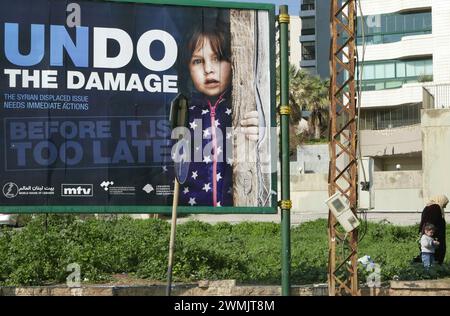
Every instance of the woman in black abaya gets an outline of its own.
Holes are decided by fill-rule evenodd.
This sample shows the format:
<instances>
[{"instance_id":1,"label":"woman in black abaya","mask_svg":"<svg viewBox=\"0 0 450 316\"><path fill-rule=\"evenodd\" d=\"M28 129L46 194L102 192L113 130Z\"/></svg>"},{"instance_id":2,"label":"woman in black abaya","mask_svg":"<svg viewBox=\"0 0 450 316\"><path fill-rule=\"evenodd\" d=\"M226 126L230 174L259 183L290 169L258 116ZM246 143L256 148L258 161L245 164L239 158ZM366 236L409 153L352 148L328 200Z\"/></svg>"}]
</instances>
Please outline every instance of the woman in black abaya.
<instances>
[{"instance_id":1,"label":"woman in black abaya","mask_svg":"<svg viewBox=\"0 0 450 316\"><path fill-rule=\"evenodd\" d=\"M444 210L447 205L449 201L445 195L439 195L432 198L427 204L422 213L421 220L419 228L419 233L422 234L424 233L423 228L428 223L433 224L437 228L435 233L434 238L438 240L440 244L435 250L435 261L440 264L442 264L444 260L446 252L446 227L445 214Z\"/></svg>"}]
</instances>

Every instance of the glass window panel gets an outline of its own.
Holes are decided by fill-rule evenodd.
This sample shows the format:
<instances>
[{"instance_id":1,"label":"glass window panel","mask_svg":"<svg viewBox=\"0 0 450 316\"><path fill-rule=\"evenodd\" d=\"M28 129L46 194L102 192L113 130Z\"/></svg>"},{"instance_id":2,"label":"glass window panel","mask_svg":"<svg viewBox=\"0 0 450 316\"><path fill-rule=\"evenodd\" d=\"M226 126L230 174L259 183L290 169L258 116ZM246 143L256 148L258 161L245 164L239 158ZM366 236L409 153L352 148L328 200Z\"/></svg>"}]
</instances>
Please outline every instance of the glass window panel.
<instances>
[{"instance_id":1,"label":"glass window panel","mask_svg":"<svg viewBox=\"0 0 450 316\"><path fill-rule=\"evenodd\" d=\"M428 12L424 13L424 28L427 29L431 29L432 27L432 16L431 12Z\"/></svg>"},{"instance_id":2,"label":"glass window panel","mask_svg":"<svg viewBox=\"0 0 450 316\"><path fill-rule=\"evenodd\" d=\"M384 16L382 15L370 15L365 17L365 23L367 27L367 34L373 34L380 33L382 30L381 26L384 25L383 20Z\"/></svg>"},{"instance_id":3,"label":"glass window panel","mask_svg":"<svg viewBox=\"0 0 450 316\"><path fill-rule=\"evenodd\" d=\"M420 13L394 14L389 14L366 16L364 18L364 25L367 30L364 36L369 37L376 34L376 38L367 39L366 43L370 45L371 44L390 43L400 41L403 36L415 34L427 34L431 33L432 23L432 16L431 12L424 12ZM358 36L362 36L361 28L363 23L358 19Z\"/></svg>"},{"instance_id":4,"label":"glass window panel","mask_svg":"<svg viewBox=\"0 0 450 316\"><path fill-rule=\"evenodd\" d=\"M302 18L302 25L301 34L304 35L311 35L315 34L315 19L314 17L310 18L309 17L307 18Z\"/></svg>"},{"instance_id":5,"label":"glass window panel","mask_svg":"<svg viewBox=\"0 0 450 316\"><path fill-rule=\"evenodd\" d=\"M385 65L383 64L376 64L375 67L375 77L376 79L380 79L385 78Z\"/></svg>"},{"instance_id":6,"label":"glass window panel","mask_svg":"<svg viewBox=\"0 0 450 316\"><path fill-rule=\"evenodd\" d=\"M363 90L366 91L371 91L375 90L375 84L372 82L366 82L363 86Z\"/></svg>"},{"instance_id":7,"label":"glass window panel","mask_svg":"<svg viewBox=\"0 0 450 316\"><path fill-rule=\"evenodd\" d=\"M373 44L379 44L383 43L383 35L374 35L373 38Z\"/></svg>"},{"instance_id":8,"label":"glass window panel","mask_svg":"<svg viewBox=\"0 0 450 316\"><path fill-rule=\"evenodd\" d=\"M412 61L410 61L406 63L406 76L409 77L416 76L415 67L415 63Z\"/></svg>"},{"instance_id":9,"label":"glass window panel","mask_svg":"<svg viewBox=\"0 0 450 316\"><path fill-rule=\"evenodd\" d=\"M400 41L403 35L404 34L390 34L388 35L383 35L383 43L391 43Z\"/></svg>"},{"instance_id":10,"label":"glass window panel","mask_svg":"<svg viewBox=\"0 0 450 316\"><path fill-rule=\"evenodd\" d=\"M425 61L425 74L428 75L432 75L433 73L433 68L432 59L430 59Z\"/></svg>"},{"instance_id":11,"label":"glass window panel","mask_svg":"<svg viewBox=\"0 0 450 316\"><path fill-rule=\"evenodd\" d=\"M381 28L378 30L381 31L383 33L387 33L388 31L388 26L387 28L388 22L387 24L388 18L390 16L386 15L381 15Z\"/></svg>"},{"instance_id":12,"label":"glass window panel","mask_svg":"<svg viewBox=\"0 0 450 316\"><path fill-rule=\"evenodd\" d=\"M393 62L391 63L389 63L385 64L385 78L395 78L395 63Z\"/></svg>"},{"instance_id":13,"label":"glass window panel","mask_svg":"<svg viewBox=\"0 0 450 316\"><path fill-rule=\"evenodd\" d=\"M365 16L364 19L365 19L364 22L364 33L366 36L372 34L373 32L371 28L369 27L368 23L368 19L370 19L370 16Z\"/></svg>"},{"instance_id":14,"label":"glass window panel","mask_svg":"<svg viewBox=\"0 0 450 316\"><path fill-rule=\"evenodd\" d=\"M386 31L387 33L391 33L395 32L395 15L386 15Z\"/></svg>"},{"instance_id":15,"label":"glass window panel","mask_svg":"<svg viewBox=\"0 0 450 316\"><path fill-rule=\"evenodd\" d=\"M414 31L414 16L411 14L406 14L405 17L405 32L410 32Z\"/></svg>"},{"instance_id":16,"label":"glass window panel","mask_svg":"<svg viewBox=\"0 0 450 316\"><path fill-rule=\"evenodd\" d=\"M401 88L402 86L402 81L400 80L389 80L391 81L386 81L386 89L390 89Z\"/></svg>"},{"instance_id":17,"label":"glass window panel","mask_svg":"<svg viewBox=\"0 0 450 316\"><path fill-rule=\"evenodd\" d=\"M311 18L302 18L302 28L307 28L307 29L311 28L315 28L315 18L313 17Z\"/></svg>"},{"instance_id":18,"label":"glass window panel","mask_svg":"<svg viewBox=\"0 0 450 316\"><path fill-rule=\"evenodd\" d=\"M385 82L383 81L381 82L379 82L375 83L375 90L381 90L385 89Z\"/></svg>"},{"instance_id":19,"label":"glass window panel","mask_svg":"<svg viewBox=\"0 0 450 316\"><path fill-rule=\"evenodd\" d=\"M405 77L406 76L406 72L405 63L400 61L398 62L396 62L396 76L397 78L401 77Z\"/></svg>"},{"instance_id":20,"label":"glass window panel","mask_svg":"<svg viewBox=\"0 0 450 316\"><path fill-rule=\"evenodd\" d=\"M362 36L362 25L361 20L362 19L358 18L356 23L357 25L357 34L358 36Z\"/></svg>"},{"instance_id":21,"label":"glass window panel","mask_svg":"<svg viewBox=\"0 0 450 316\"><path fill-rule=\"evenodd\" d=\"M303 42L302 45L302 56L304 60L315 60L315 42L313 41L311 42Z\"/></svg>"},{"instance_id":22,"label":"glass window panel","mask_svg":"<svg viewBox=\"0 0 450 316\"><path fill-rule=\"evenodd\" d=\"M416 15L414 22L414 27L416 31L423 30L424 28L424 22L425 14L427 13L420 13Z\"/></svg>"},{"instance_id":23,"label":"glass window panel","mask_svg":"<svg viewBox=\"0 0 450 316\"><path fill-rule=\"evenodd\" d=\"M396 15L395 18L395 32L398 33L403 33L404 31L404 25L405 21L404 16L400 15Z\"/></svg>"},{"instance_id":24,"label":"glass window panel","mask_svg":"<svg viewBox=\"0 0 450 316\"><path fill-rule=\"evenodd\" d=\"M366 80L370 79L374 79L375 77L375 69L374 65L365 65L363 71L363 79L367 79Z\"/></svg>"},{"instance_id":25,"label":"glass window panel","mask_svg":"<svg viewBox=\"0 0 450 316\"><path fill-rule=\"evenodd\" d=\"M425 74L425 61L421 60L423 61L416 61L415 64L415 70L416 76L421 76Z\"/></svg>"}]
</instances>

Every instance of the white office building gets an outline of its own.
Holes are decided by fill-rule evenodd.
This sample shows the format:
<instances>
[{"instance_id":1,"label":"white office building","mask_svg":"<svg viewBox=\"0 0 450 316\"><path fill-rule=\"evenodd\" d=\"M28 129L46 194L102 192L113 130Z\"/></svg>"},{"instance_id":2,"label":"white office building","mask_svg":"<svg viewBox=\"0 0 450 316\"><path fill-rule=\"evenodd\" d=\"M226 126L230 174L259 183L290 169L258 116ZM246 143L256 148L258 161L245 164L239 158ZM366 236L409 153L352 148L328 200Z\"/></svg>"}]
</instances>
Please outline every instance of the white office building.
<instances>
[{"instance_id":1,"label":"white office building","mask_svg":"<svg viewBox=\"0 0 450 316\"><path fill-rule=\"evenodd\" d=\"M398 212L403 216L403 212L420 212L430 197L437 194L450 195L450 184L448 180L450 149L450 34L450 0L359 0L357 25L358 63L363 65L361 76L360 134L358 139L362 156L374 158L373 188L374 196L374 211L385 212L389 220L395 217L391 212ZM328 197L326 159L326 148L301 148L299 155L303 160L298 162L306 174L302 174L292 166L291 173L291 197L301 202L295 211L302 212L314 211L326 215L327 211L322 202ZM300 13L301 19L320 16L317 5L329 0L304 1L304 8L314 8L316 12ZM311 66L328 65L329 58L316 55ZM315 41L319 39L316 22ZM321 28L329 33L329 26ZM366 49L363 57L363 42Z\"/></svg>"},{"instance_id":2,"label":"white office building","mask_svg":"<svg viewBox=\"0 0 450 316\"><path fill-rule=\"evenodd\" d=\"M361 89L361 142L363 155L375 157L375 170L383 171L400 170L422 170L422 152L421 109L429 107L449 107L449 99L445 100L450 91L447 85L450 81L450 34L447 30L450 26L450 1L446 0L360 0L361 12L358 8L358 54L360 64L364 56ZM431 102L423 101L428 94ZM365 54L362 56L364 42L366 46ZM364 24L360 19L362 13Z\"/></svg>"}]
</instances>

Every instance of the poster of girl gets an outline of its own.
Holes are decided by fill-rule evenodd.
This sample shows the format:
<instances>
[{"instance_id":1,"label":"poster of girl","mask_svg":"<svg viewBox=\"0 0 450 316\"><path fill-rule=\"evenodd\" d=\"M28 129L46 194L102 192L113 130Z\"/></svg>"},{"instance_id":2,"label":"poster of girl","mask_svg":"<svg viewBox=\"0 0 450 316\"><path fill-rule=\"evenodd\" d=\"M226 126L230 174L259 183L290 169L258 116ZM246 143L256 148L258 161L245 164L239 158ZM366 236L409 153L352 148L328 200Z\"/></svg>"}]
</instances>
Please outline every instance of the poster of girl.
<instances>
[{"instance_id":1,"label":"poster of girl","mask_svg":"<svg viewBox=\"0 0 450 316\"><path fill-rule=\"evenodd\" d=\"M182 185L180 195L180 205L203 206L233 206L233 176L231 144L232 110L231 102L232 82L232 73L230 39L229 10L211 9L205 9L198 21L194 22L192 28L187 33L180 50L179 73L180 92L188 98L188 127L192 136L202 139L194 141L191 147L191 161L186 182ZM246 137L255 142L258 138L258 114L255 110L245 114L245 119L241 121L241 125L246 127Z\"/></svg>"}]
</instances>

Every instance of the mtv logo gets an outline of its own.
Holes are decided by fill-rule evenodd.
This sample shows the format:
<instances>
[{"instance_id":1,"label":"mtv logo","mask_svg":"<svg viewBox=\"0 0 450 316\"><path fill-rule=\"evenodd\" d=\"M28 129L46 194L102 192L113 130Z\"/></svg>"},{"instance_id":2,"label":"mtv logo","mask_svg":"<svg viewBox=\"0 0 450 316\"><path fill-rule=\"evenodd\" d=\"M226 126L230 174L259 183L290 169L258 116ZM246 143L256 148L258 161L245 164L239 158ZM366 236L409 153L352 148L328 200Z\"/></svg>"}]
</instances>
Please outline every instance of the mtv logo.
<instances>
[{"instance_id":1,"label":"mtv logo","mask_svg":"<svg viewBox=\"0 0 450 316\"><path fill-rule=\"evenodd\" d=\"M61 184L61 196L66 197L92 197L93 195L93 185L91 184Z\"/></svg>"}]
</instances>

